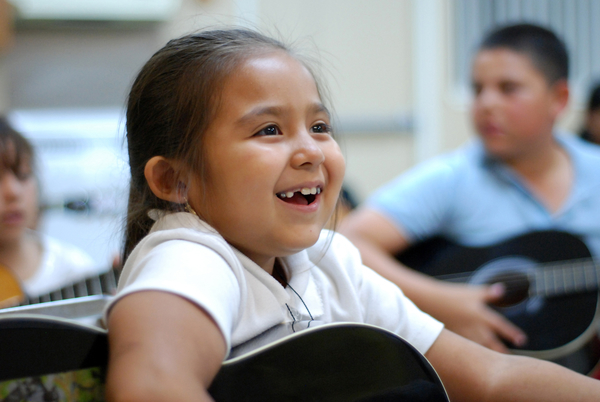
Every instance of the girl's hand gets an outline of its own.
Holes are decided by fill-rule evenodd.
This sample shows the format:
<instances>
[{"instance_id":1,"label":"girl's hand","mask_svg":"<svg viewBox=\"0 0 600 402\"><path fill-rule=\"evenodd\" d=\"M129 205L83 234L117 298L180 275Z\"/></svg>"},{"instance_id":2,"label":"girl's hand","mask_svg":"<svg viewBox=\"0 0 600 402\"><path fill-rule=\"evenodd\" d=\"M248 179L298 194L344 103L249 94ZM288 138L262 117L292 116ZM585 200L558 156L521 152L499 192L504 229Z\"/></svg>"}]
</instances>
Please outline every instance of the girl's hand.
<instances>
[{"instance_id":1,"label":"girl's hand","mask_svg":"<svg viewBox=\"0 0 600 402\"><path fill-rule=\"evenodd\" d=\"M489 307L490 303L500 300L504 293L504 288L502 284L496 284L489 286L477 286L457 284L439 283L438 289L431 296L436 299L427 305L427 311L433 316L444 323L448 329L466 338L499 352L507 353L508 349L500 339L506 340L516 346L523 346L527 340L525 333L500 314Z\"/></svg>"}]
</instances>

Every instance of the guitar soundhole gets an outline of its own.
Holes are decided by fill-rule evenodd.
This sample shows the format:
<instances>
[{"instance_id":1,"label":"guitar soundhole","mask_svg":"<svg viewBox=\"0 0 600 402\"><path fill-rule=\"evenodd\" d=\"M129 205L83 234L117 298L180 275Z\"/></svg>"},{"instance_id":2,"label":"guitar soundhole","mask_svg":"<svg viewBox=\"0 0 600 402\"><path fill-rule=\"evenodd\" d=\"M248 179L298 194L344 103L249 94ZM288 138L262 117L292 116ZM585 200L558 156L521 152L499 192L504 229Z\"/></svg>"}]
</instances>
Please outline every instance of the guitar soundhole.
<instances>
[{"instance_id":1,"label":"guitar soundhole","mask_svg":"<svg viewBox=\"0 0 600 402\"><path fill-rule=\"evenodd\" d=\"M506 308L521 304L525 302L529 304L532 299L529 297L530 281L533 277L536 263L528 259L518 256L510 256L492 260L485 264L475 271L469 281L471 284L487 284L502 283L505 287L505 294L503 298L492 305L502 308Z\"/></svg>"},{"instance_id":2,"label":"guitar soundhole","mask_svg":"<svg viewBox=\"0 0 600 402\"><path fill-rule=\"evenodd\" d=\"M493 304L498 307L507 307L518 304L528 298L530 284L526 275L518 272L507 272L495 276L488 279L488 284L501 283L504 285L506 290L503 298Z\"/></svg>"}]
</instances>

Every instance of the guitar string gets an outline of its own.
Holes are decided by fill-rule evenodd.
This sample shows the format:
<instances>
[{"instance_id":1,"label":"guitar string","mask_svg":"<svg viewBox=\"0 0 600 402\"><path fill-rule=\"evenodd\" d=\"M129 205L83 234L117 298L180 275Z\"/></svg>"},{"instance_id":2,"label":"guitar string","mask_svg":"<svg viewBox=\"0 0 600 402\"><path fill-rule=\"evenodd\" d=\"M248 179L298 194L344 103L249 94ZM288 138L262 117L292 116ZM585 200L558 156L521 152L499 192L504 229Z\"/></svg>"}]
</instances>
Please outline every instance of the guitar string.
<instances>
[{"instance_id":1,"label":"guitar string","mask_svg":"<svg viewBox=\"0 0 600 402\"><path fill-rule=\"evenodd\" d=\"M550 274L554 276L559 275L562 271L564 279L564 272L570 268L571 271L579 270L584 275L591 273L595 274L598 280L598 269L593 261L589 261L589 259L583 259L576 263L567 263L561 262L545 263L546 267L545 269L536 271L536 273L541 273L545 275ZM473 274L473 272L462 272L464 273L449 274L437 276L438 279L460 282L466 282ZM523 277L524 273L503 273L502 280L497 281L509 284L520 282ZM587 287L587 278L583 278L585 282L584 287Z\"/></svg>"},{"instance_id":2,"label":"guitar string","mask_svg":"<svg viewBox=\"0 0 600 402\"><path fill-rule=\"evenodd\" d=\"M441 279L452 281L465 281L469 279L473 275L475 271L470 272L466 272L450 274L445 274L434 277ZM502 276L502 282L513 281L517 281L525 276L529 276L526 272L520 273L512 273L499 272ZM560 273L568 270L568 268L554 268L548 267L541 270L536 271L536 273L543 273L555 275L560 275ZM578 270L582 273L586 273L593 272L597 274L598 270L588 267L582 267ZM576 268L572 267L571 270L572 271Z\"/></svg>"},{"instance_id":3,"label":"guitar string","mask_svg":"<svg viewBox=\"0 0 600 402\"><path fill-rule=\"evenodd\" d=\"M86 278L79 282L73 283L51 292L36 296L25 295L23 300L18 306L24 306L38 304L53 301L67 300L80 297L105 294L111 294L116 291L119 273L117 269L111 267L107 272Z\"/></svg>"}]
</instances>

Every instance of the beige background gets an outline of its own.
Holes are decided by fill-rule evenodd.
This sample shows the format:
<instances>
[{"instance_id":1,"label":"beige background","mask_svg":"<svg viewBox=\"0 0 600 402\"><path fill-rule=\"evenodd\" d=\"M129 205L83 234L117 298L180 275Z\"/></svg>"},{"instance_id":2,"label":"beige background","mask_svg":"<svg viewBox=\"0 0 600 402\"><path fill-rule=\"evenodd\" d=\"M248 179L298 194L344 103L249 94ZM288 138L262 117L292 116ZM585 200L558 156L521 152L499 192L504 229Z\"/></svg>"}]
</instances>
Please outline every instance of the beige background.
<instances>
[{"instance_id":1,"label":"beige background","mask_svg":"<svg viewBox=\"0 0 600 402\"><path fill-rule=\"evenodd\" d=\"M239 24L254 27L288 41L297 41L300 46L317 55L328 83L340 131L339 139L347 158L347 184L360 201L382 184L419 161L460 145L471 136L468 114L468 99L450 82L452 49L451 37L453 26L450 0L183 0L176 13L163 22L151 24L64 24L60 23L17 25L12 46L0 53L0 110L122 106L131 80L144 61L170 38L209 26ZM581 105L574 104L560 124L569 129L578 129Z\"/></svg>"}]
</instances>

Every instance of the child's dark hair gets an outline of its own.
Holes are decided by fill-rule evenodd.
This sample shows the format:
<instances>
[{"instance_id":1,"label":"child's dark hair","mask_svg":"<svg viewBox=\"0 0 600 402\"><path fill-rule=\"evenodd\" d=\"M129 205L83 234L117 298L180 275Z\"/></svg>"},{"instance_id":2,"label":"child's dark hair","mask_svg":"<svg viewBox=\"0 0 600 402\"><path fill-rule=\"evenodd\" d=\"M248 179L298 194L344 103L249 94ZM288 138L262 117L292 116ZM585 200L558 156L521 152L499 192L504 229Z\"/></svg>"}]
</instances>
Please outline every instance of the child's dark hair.
<instances>
[{"instance_id":1,"label":"child's dark hair","mask_svg":"<svg viewBox=\"0 0 600 402\"><path fill-rule=\"evenodd\" d=\"M311 68L281 42L250 30L241 29L203 31L169 41L164 47L155 53L143 67L134 82L128 98L126 124L131 179L123 255L123 262L135 246L149 231L154 221L148 216L150 210L182 211L184 206L159 199L151 192L144 175L145 164L154 156L162 156L170 160L182 161L187 173L193 173L204 179L204 151L202 138L218 110L223 84L227 77L248 59L254 56L275 51L285 52L295 57L312 72Z\"/></svg>"},{"instance_id":2,"label":"child's dark hair","mask_svg":"<svg viewBox=\"0 0 600 402\"><path fill-rule=\"evenodd\" d=\"M586 107L586 113L591 114L597 111L600 111L600 80L592 86L591 91L589 95ZM590 132L588 127L584 127L579 134L581 138L587 141L592 142L598 142L598 140L593 138L593 136Z\"/></svg>"},{"instance_id":3,"label":"child's dark hair","mask_svg":"<svg viewBox=\"0 0 600 402\"><path fill-rule=\"evenodd\" d=\"M600 81L593 86L590 94L588 99L587 110L588 112L592 112L596 110L600 109Z\"/></svg>"},{"instance_id":4,"label":"child's dark hair","mask_svg":"<svg viewBox=\"0 0 600 402\"><path fill-rule=\"evenodd\" d=\"M17 177L21 177L26 173L28 174L34 167L34 151L32 145L27 139L11 126L8 120L4 116L0 116L0 162L3 168L12 171ZM27 171L23 172L24 162L26 163Z\"/></svg>"},{"instance_id":5,"label":"child's dark hair","mask_svg":"<svg viewBox=\"0 0 600 402\"><path fill-rule=\"evenodd\" d=\"M501 48L505 48L526 55L537 69L543 74L549 84L551 85L562 79L568 79L569 71L569 66L568 53L565 45L561 39L553 32L543 27L531 24L519 24L503 27L493 31L484 38L479 47L479 51Z\"/></svg>"}]
</instances>

